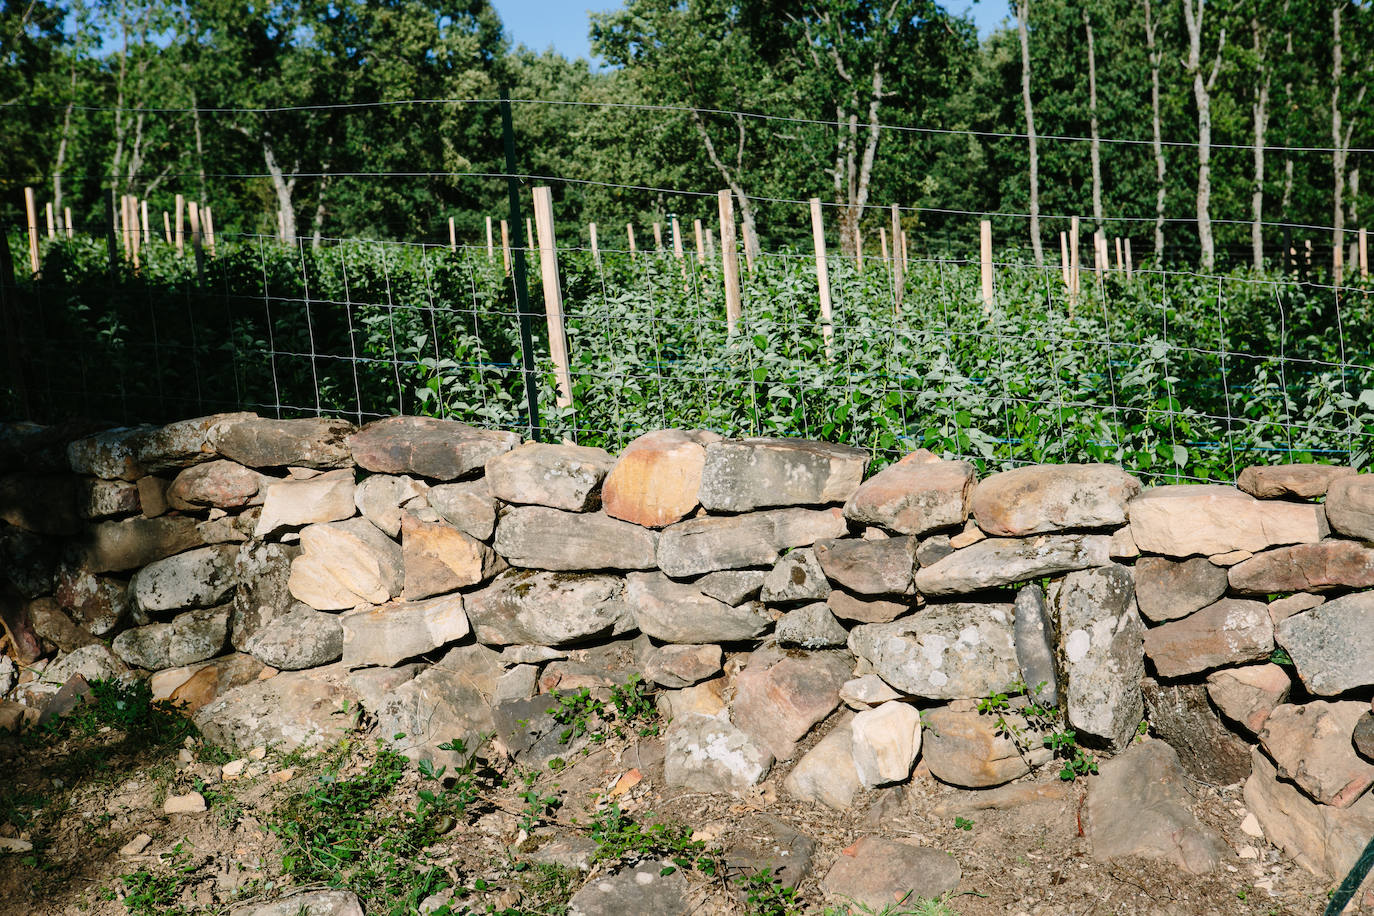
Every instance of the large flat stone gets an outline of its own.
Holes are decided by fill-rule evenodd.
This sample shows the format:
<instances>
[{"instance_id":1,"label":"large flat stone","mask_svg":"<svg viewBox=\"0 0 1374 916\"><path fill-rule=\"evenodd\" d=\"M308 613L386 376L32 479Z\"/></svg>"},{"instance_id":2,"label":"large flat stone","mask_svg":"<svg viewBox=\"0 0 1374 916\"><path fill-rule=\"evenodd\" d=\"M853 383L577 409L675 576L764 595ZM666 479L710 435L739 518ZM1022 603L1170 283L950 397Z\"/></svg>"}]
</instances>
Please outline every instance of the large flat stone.
<instances>
[{"instance_id":1,"label":"large flat stone","mask_svg":"<svg viewBox=\"0 0 1374 916\"><path fill-rule=\"evenodd\" d=\"M861 539L829 539L816 542L815 555L827 578L850 592L865 595L902 595L910 592L915 565L916 538L908 536L875 540Z\"/></svg>"},{"instance_id":2,"label":"large flat stone","mask_svg":"<svg viewBox=\"0 0 1374 916\"><path fill-rule=\"evenodd\" d=\"M1207 678L1207 690L1210 699L1223 714L1241 726L1251 735L1257 735L1274 709L1287 700L1291 690L1291 680L1282 667L1271 662L1234 668L1226 668L1210 673Z\"/></svg>"},{"instance_id":3,"label":"large flat stone","mask_svg":"<svg viewBox=\"0 0 1374 916\"><path fill-rule=\"evenodd\" d=\"M1288 782L1280 780L1277 769L1257 746L1252 752L1253 771L1244 788L1244 803L1256 816L1266 838L1304 868L1328 880L1338 880L1353 868L1374 832L1374 795L1367 793L1347 808L1342 809L1314 802Z\"/></svg>"},{"instance_id":4,"label":"large flat stone","mask_svg":"<svg viewBox=\"0 0 1374 916\"><path fill-rule=\"evenodd\" d=\"M991 536L1020 537L1031 534L1064 530L1118 527L1126 523L1125 503L1140 492L1141 486L1137 479L1115 466L1100 464L1028 465L995 474L979 482L973 493L970 509L980 528Z\"/></svg>"},{"instance_id":5,"label":"large flat stone","mask_svg":"<svg viewBox=\"0 0 1374 916\"><path fill-rule=\"evenodd\" d=\"M1228 569L1212 564L1206 557L1197 557L1185 560L1174 560L1163 557L1147 556L1139 558L1134 568L1135 589L1140 611L1147 619L1157 623L1182 618L1215 602L1225 594L1228 584Z\"/></svg>"},{"instance_id":6,"label":"large flat stone","mask_svg":"<svg viewBox=\"0 0 1374 916\"><path fill-rule=\"evenodd\" d=\"M402 519L406 514L405 507L414 504L425 504L427 495L430 488L423 482L404 475L372 474L357 484L354 493L354 502L359 512L377 527L389 536L395 538L400 536ZM489 528L479 539L491 536Z\"/></svg>"},{"instance_id":7,"label":"large flat stone","mask_svg":"<svg viewBox=\"0 0 1374 916\"><path fill-rule=\"evenodd\" d=\"M923 612L890 623L863 625L850 630L849 649L857 656L868 659L882 678L901 693L935 699L981 698L1004 689L1018 678L1018 669L1013 636L1013 606L1009 604L949 604L928 606Z\"/></svg>"},{"instance_id":8,"label":"large flat stone","mask_svg":"<svg viewBox=\"0 0 1374 916\"><path fill-rule=\"evenodd\" d=\"M669 786L682 786L699 791L727 793L739 793L760 782L772 767L774 758L767 750L754 743L747 734L722 717L690 714L674 718L667 732L665 744L664 782Z\"/></svg>"},{"instance_id":9,"label":"large flat stone","mask_svg":"<svg viewBox=\"0 0 1374 916\"><path fill-rule=\"evenodd\" d=\"M849 810L862 788L854 761L852 735L852 715L847 715L833 725L826 735L794 765L784 782L784 787L789 794L801 800L825 805L836 810Z\"/></svg>"},{"instance_id":10,"label":"large flat stone","mask_svg":"<svg viewBox=\"0 0 1374 916\"><path fill-rule=\"evenodd\" d=\"M467 755L438 747L455 739L463 742L469 753L478 748L483 738L494 733L493 703L499 678L504 672L499 653L481 645L468 645L450 649L442 659L382 697L374 712L379 734L412 761L427 760L451 769L463 762Z\"/></svg>"},{"instance_id":11,"label":"large flat stone","mask_svg":"<svg viewBox=\"0 0 1374 916\"><path fill-rule=\"evenodd\" d=\"M212 434L212 442L218 454L251 468L294 467L328 469L352 467L353 462L346 439L357 427L346 421L322 417L292 420L250 419L235 423Z\"/></svg>"},{"instance_id":12,"label":"large flat stone","mask_svg":"<svg viewBox=\"0 0 1374 916\"><path fill-rule=\"evenodd\" d=\"M1369 711L1369 704L1361 701L1328 702L1319 700L1303 704L1284 704L1274 709L1259 734L1261 744L1277 766L1279 775L1290 780L1316 801L1339 808L1348 808L1374 784L1374 764L1361 758L1355 751L1352 740L1356 725Z\"/></svg>"},{"instance_id":13,"label":"large flat stone","mask_svg":"<svg viewBox=\"0 0 1374 916\"><path fill-rule=\"evenodd\" d=\"M638 627L642 633L664 642L690 645L719 642L731 642L751 639L763 633L772 621L762 613L762 606L752 603L734 607L702 593L695 585L675 582L658 572L630 573L626 578L626 596Z\"/></svg>"},{"instance_id":14,"label":"large flat stone","mask_svg":"<svg viewBox=\"0 0 1374 916\"><path fill-rule=\"evenodd\" d=\"M339 622L342 629L342 656L344 664L351 668L373 665L393 667L404 661L433 651L468 634L470 627L462 596L454 594L422 601L391 602L376 608L358 610L340 615Z\"/></svg>"},{"instance_id":15,"label":"large flat stone","mask_svg":"<svg viewBox=\"0 0 1374 916\"><path fill-rule=\"evenodd\" d=\"M467 596L467 608L477 641L489 645L528 645L559 646L576 644L597 638L623 634L634 627L634 619L626 594L626 584L622 577L602 574L555 572L537 572L523 569L506 571L485 588Z\"/></svg>"},{"instance_id":16,"label":"large flat stone","mask_svg":"<svg viewBox=\"0 0 1374 916\"><path fill-rule=\"evenodd\" d=\"M266 680L259 680L230 689L198 710L193 718L206 741L216 746L245 751L260 745L286 752L299 748L332 744L346 736L356 724L358 698L354 692L312 671L284 672Z\"/></svg>"},{"instance_id":17,"label":"large flat stone","mask_svg":"<svg viewBox=\"0 0 1374 916\"><path fill-rule=\"evenodd\" d=\"M766 665L751 662L736 678L736 692L731 714L732 721L757 744L779 760L792 758L800 739L839 705L838 689L849 677L853 665L839 653L825 652L785 658Z\"/></svg>"},{"instance_id":18,"label":"large flat stone","mask_svg":"<svg viewBox=\"0 0 1374 916\"><path fill-rule=\"evenodd\" d=\"M1149 488L1128 503L1132 535L1141 551L1176 557L1209 556L1244 550L1254 553L1276 546L1320 541L1328 532L1327 519L1318 505L1259 500L1232 487L1215 485L1169 485Z\"/></svg>"},{"instance_id":19,"label":"large flat stone","mask_svg":"<svg viewBox=\"0 0 1374 916\"><path fill-rule=\"evenodd\" d=\"M687 520L665 528L658 540L657 564L666 574L676 577L688 577L716 571L773 565L784 550L813 544L820 539L839 537L847 532L847 524L840 510L835 508L818 510L792 508L770 510L729 517L716 517Z\"/></svg>"},{"instance_id":20,"label":"large flat stone","mask_svg":"<svg viewBox=\"0 0 1374 916\"><path fill-rule=\"evenodd\" d=\"M599 507L602 482L616 460L603 449L575 445L526 442L509 451L494 456L486 462L485 475L494 496L508 503L541 506L579 512Z\"/></svg>"},{"instance_id":21,"label":"large flat stone","mask_svg":"<svg viewBox=\"0 0 1374 916\"><path fill-rule=\"evenodd\" d=\"M1139 683L1144 671L1141 643L1143 627L1135 604L1131 576L1125 568L1113 565L1075 572L1052 584L1047 597L1052 617L1058 621L1058 660L1065 679L1062 696L1069 724L1088 739L1116 750L1128 746L1144 713Z\"/></svg>"},{"instance_id":22,"label":"large flat stone","mask_svg":"<svg viewBox=\"0 0 1374 916\"><path fill-rule=\"evenodd\" d=\"M237 545L217 545L190 551L150 563L135 573L129 584L129 595L135 607L146 614L153 615L218 605L227 600L237 584L236 571Z\"/></svg>"},{"instance_id":23,"label":"large flat stone","mask_svg":"<svg viewBox=\"0 0 1374 916\"><path fill-rule=\"evenodd\" d=\"M1305 687L1314 694L1325 696L1337 695L1351 689L1374 684L1374 592L1362 592L1331 600L1315 608L1289 617L1277 625L1276 640L1289 654Z\"/></svg>"},{"instance_id":24,"label":"large flat stone","mask_svg":"<svg viewBox=\"0 0 1374 916\"><path fill-rule=\"evenodd\" d=\"M1288 592L1320 593L1338 588L1364 588L1374 585L1374 550L1356 542L1329 538L1317 543L1278 548L1261 553L1230 568L1228 574L1230 589L1240 594L1257 596Z\"/></svg>"},{"instance_id":25,"label":"large flat stone","mask_svg":"<svg viewBox=\"0 0 1374 916\"><path fill-rule=\"evenodd\" d=\"M568 902L567 916L687 916L695 910L690 902L687 880L681 869L674 868L668 861L647 861L596 877L579 889Z\"/></svg>"},{"instance_id":26,"label":"large flat stone","mask_svg":"<svg viewBox=\"0 0 1374 916\"><path fill-rule=\"evenodd\" d=\"M865 836L842 851L821 882L821 889L827 898L848 906L857 906L870 913L892 912L906 901L910 902L926 898L938 898L957 887L962 877L960 866L952 856L932 848L912 845L885 837Z\"/></svg>"},{"instance_id":27,"label":"large flat stone","mask_svg":"<svg viewBox=\"0 0 1374 916\"><path fill-rule=\"evenodd\" d=\"M426 498L430 506L445 520L460 530L479 540L488 541L495 531L498 503L491 493L487 481L483 479L438 485L429 488Z\"/></svg>"},{"instance_id":28,"label":"large flat stone","mask_svg":"<svg viewBox=\"0 0 1374 916\"><path fill-rule=\"evenodd\" d=\"M142 567L161 559L190 549L202 546L205 542L194 518L168 517L151 519L135 518L96 524L75 548L77 562L92 573L123 571Z\"/></svg>"},{"instance_id":29,"label":"large flat stone","mask_svg":"<svg viewBox=\"0 0 1374 916\"><path fill-rule=\"evenodd\" d=\"M525 506L509 510L498 521L494 549L513 566L558 571L609 569L634 570L654 568L657 534L644 528L597 513L574 513L545 507Z\"/></svg>"},{"instance_id":30,"label":"large flat stone","mask_svg":"<svg viewBox=\"0 0 1374 916\"><path fill-rule=\"evenodd\" d=\"M224 650L228 642L229 605L220 607L186 612L167 623L157 623L124 631L112 642L112 649L121 659L131 666L154 670L186 665L214 657Z\"/></svg>"},{"instance_id":31,"label":"large flat stone","mask_svg":"<svg viewBox=\"0 0 1374 916\"><path fill-rule=\"evenodd\" d=\"M919 535L945 528L963 525L968 517L970 496L976 480L973 466L963 461L941 461L925 450L918 450L870 478L847 501L844 510L847 517L856 522L875 525L900 534Z\"/></svg>"},{"instance_id":32,"label":"large flat stone","mask_svg":"<svg viewBox=\"0 0 1374 916\"><path fill-rule=\"evenodd\" d=\"M760 600L773 606L788 606L825 600L831 591L830 586L812 548L798 548L781 557L765 578L760 591Z\"/></svg>"},{"instance_id":33,"label":"large flat stone","mask_svg":"<svg viewBox=\"0 0 1374 916\"><path fill-rule=\"evenodd\" d=\"M521 441L514 432L476 428L456 421L424 417L400 416L383 419L369 424L348 439L354 460L362 467L370 471L394 474L411 474L438 480L453 480L469 475L483 467L488 459L511 450Z\"/></svg>"},{"instance_id":34,"label":"large flat stone","mask_svg":"<svg viewBox=\"0 0 1374 916\"><path fill-rule=\"evenodd\" d=\"M249 411L217 414L173 422L151 431L137 442L136 459L149 474L156 474L179 470L216 458L216 441L239 423L258 419Z\"/></svg>"},{"instance_id":35,"label":"large flat stone","mask_svg":"<svg viewBox=\"0 0 1374 916\"><path fill-rule=\"evenodd\" d=\"M957 595L1087 568L1110 564L1110 537L1106 535L1063 535L1047 534L1026 538L997 538L983 540L953 553L931 566L920 568L915 575L915 586L923 594L937 596Z\"/></svg>"},{"instance_id":36,"label":"large flat stone","mask_svg":"<svg viewBox=\"0 0 1374 916\"><path fill-rule=\"evenodd\" d=\"M339 660L342 654L344 635L338 615L314 610L299 602L295 602L283 612L275 616L243 642L244 651L268 665L281 670L298 670L322 666Z\"/></svg>"},{"instance_id":37,"label":"large flat stone","mask_svg":"<svg viewBox=\"0 0 1374 916\"><path fill-rule=\"evenodd\" d=\"M301 553L299 546L272 542L252 541L240 547L236 555L234 575L236 580L231 621L231 639L235 648L242 649L243 642L297 600L290 594L289 583L292 560Z\"/></svg>"},{"instance_id":38,"label":"large flat stone","mask_svg":"<svg viewBox=\"0 0 1374 916\"><path fill-rule=\"evenodd\" d=\"M1220 667L1267 659L1274 649L1274 628L1266 604L1256 601L1226 598L1183 619L1149 629L1144 636L1145 651L1160 675L1167 678L1178 677Z\"/></svg>"},{"instance_id":39,"label":"large flat stone","mask_svg":"<svg viewBox=\"0 0 1374 916\"><path fill-rule=\"evenodd\" d=\"M340 610L351 609L361 604L383 604L401 594L403 579L402 548L364 518L355 518L342 522L309 526L301 531L300 542L303 553L293 560L288 585L291 595L317 610Z\"/></svg>"},{"instance_id":40,"label":"large flat stone","mask_svg":"<svg viewBox=\"0 0 1374 916\"><path fill-rule=\"evenodd\" d=\"M1368 541L1374 541L1374 475L1363 474L1356 476L1340 477L1330 484L1324 506L1326 517L1334 530L1348 536Z\"/></svg>"},{"instance_id":41,"label":"large flat stone","mask_svg":"<svg viewBox=\"0 0 1374 916\"><path fill-rule=\"evenodd\" d=\"M489 546L445 522L428 523L408 514L401 520L405 599L413 601L479 584L504 568L504 563Z\"/></svg>"},{"instance_id":42,"label":"large flat stone","mask_svg":"<svg viewBox=\"0 0 1374 916\"><path fill-rule=\"evenodd\" d=\"M788 506L818 506L844 502L859 488L868 460L867 452L860 449L809 440L759 439L723 440L708 444L698 497L703 507L711 511L743 512L764 508Z\"/></svg>"},{"instance_id":43,"label":"large flat stone","mask_svg":"<svg viewBox=\"0 0 1374 916\"><path fill-rule=\"evenodd\" d=\"M1242 470L1237 479L1237 488L1258 498L1285 498L1308 499L1325 496L1331 484L1340 478L1356 474L1352 467L1310 464L1289 464L1270 466L1251 466Z\"/></svg>"},{"instance_id":44,"label":"large flat stone","mask_svg":"<svg viewBox=\"0 0 1374 916\"><path fill-rule=\"evenodd\" d=\"M121 479L133 481L149 472L138 459L139 449L157 428L145 425L133 427L120 427L107 430L70 442L67 447L67 457L70 468L74 473L105 479Z\"/></svg>"},{"instance_id":45,"label":"large flat stone","mask_svg":"<svg viewBox=\"0 0 1374 916\"><path fill-rule=\"evenodd\" d=\"M967 788L986 788L1001 785L1030 772L1029 754L1023 754L1007 734L998 729L998 716L979 713L974 701L964 700L924 711L925 725L922 742L922 758L932 775L943 782ZM1007 711L1000 718L1019 730L1030 751L1036 751L1038 763L1049 758L1041 745L1041 737L1019 716Z\"/></svg>"},{"instance_id":46,"label":"large flat stone","mask_svg":"<svg viewBox=\"0 0 1374 916\"><path fill-rule=\"evenodd\" d=\"M623 451L603 483L602 500L606 513L612 517L654 528L660 528L684 519L696 509L706 455L705 446L721 439L716 433L670 429L647 433L630 442Z\"/></svg>"},{"instance_id":47,"label":"large flat stone","mask_svg":"<svg viewBox=\"0 0 1374 916\"><path fill-rule=\"evenodd\" d=\"M840 589L833 589L827 599L827 606L836 618L861 623L885 623L890 622L911 612L916 606L913 599L872 598L852 595Z\"/></svg>"},{"instance_id":48,"label":"large flat stone","mask_svg":"<svg viewBox=\"0 0 1374 916\"><path fill-rule=\"evenodd\" d=\"M1086 808L1085 829L1095 860L1109 861L1132 856L1160 860L1195 875L1210 872L1220 864L1223 847L1219 838L1192 815L1192 801L1185 790L1186 777L1173 748L1163 741L1154 740L1131 746L1122 754L1101 764L1099 776L1091 784Z\"/></svg>"},{"instance_id":49,"label":"large flat stone","mask_svg":"<svg viewBox=\"0 0 1374 916\"><path fill-rule=\"evenodd\" d=\"M287 528L348 519L356 514L354 475L352 469L341 469L306 479L291 478L272 482L266 486L263 508L254 531L254 536L261 538Z\"/></svg>"}]
</instances>

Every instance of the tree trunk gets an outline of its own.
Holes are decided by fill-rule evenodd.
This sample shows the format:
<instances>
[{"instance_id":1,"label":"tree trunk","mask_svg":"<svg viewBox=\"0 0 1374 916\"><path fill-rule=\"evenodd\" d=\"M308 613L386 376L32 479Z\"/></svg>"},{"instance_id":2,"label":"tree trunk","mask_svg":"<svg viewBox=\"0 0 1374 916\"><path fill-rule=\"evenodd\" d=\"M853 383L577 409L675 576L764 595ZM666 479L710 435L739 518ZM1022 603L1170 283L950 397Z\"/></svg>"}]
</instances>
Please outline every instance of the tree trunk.
<instances>
[{"instance_id":1,"label":"tree trunk","mask_svg":"<svg viewBox=\"0 0 1374 916\"><path fill-rule=\"evenodd\" d=\"M742 172L742 164L745 141L744 123L742 117L736 115L738 138L736 159L737 167L733 170L721 159L698 111L692 109L691 118L706 149L708 157L726 182L735 197L740 211L745 248L751 257L758 254L759 248L754 211L739 179Z\"/></svg>"},{"instance_id":2,"label":"tree trunk","mask_svg":"<svg viewBox=\"0 0 1374 916\"><path fill-rule=\"evenodd\" d=\"M1031 87L1031 77L1028 41L1028 28L1029 0L1020 0L1017 4L1017 17L1022 63L1022 91L1028 146L1030 232L1034 257L1037 267L1043 266L1043 253L1040 235L1038 173L1038 155Z\"/></svg>"},{"instance_id":3,"label":"tree trunk","mask_svg":"<svg viewBox=\"0 0 1374 916\"><path fill-rule=\"evenodd\" d=\"M1253 167L1251 243L1252 247L1252 265L1255 270L1262 270L1264 263L1263 240L1263 210L1265 167L1265 140L1267 128L1270 72L1265 60L1265 51L1261 27L1258 17L1252 16L1251 25L1256 66L1256 85L1254 102L1252 106L1253 124Z\"/></svg>"},{"instance_id":4,"label":"tree trunk","mask_svg":"<svg viewBox=\"0 0 1374 916\"><path fill-rule=\"evenodd\" d=\"M261 143L266 166L272 181L278 205L278 231L279 241L293 243L297 237L297 228L292 196L296 180L294 174L289 180L285 178L270 144L266 138Z\"/></svg>"},{"instance_id":5,"label":"tree trunk","mask_svg":"<svg viewBox=\"0 0 1374 916\"><path fill-rule=\"evenodd\" d=\"M65 111L59 146L53 173L53 206L55 217L60 223L64 219L63 200L63 190L62 186L67 150L69 143L71 117L75 101L69 101Z\"/></svg>"},{"instance_id":6,"label":"tree trunk","mask_svg":"<svg viewBox=\"0 0 1374 916\"><path fill-rule=\"evenodd\" d=\"M1192 79L1198 126L1198 168L1196 210L1200 249L1200 263L1204 270L1211 271L1215 264L1215 249L1210 216L1211 93L1219 72L1226 37L1225 28L1221 30L1216 55L1209 75L1204 76L1201 60L1204 4L1203 0L1183 0L1186 27L1189 39L1189 48L1185 66Z\"/></svg>"},{"instance_id":7,"label":"tree trunk","mask_svg":"<svg viewBox=\"0 0 1374 916\"><path fill-rule=\"evenodd\" d=\"M1333 182L1333 262L1333 282L1339 283L1343 259L1344 201L1347 156L1342 142L1344 137L1340 104L1340 93L1343 64L1342 32L1341 25L1343 6L1341 0L1332 3L1332 43L1331 116Z\"/></svg>"},{"instance_id":8,"label":"tree trunk","mask_svg":"<svg viewBox=\"0 0 1374 916\"><path fill-rule=\"evenodd\" d=\"M193 124L196 148L196 157L200 204L204 206L208 199L208 188L204 160L204 150L201 118L197 95L193 89L191 100L192 104Z\"/></svg>"},{"instance_id":9,"label":"tree trunk","mask_svg":"<svg viewBox=\"0 0 1374 916\"><path fill-rule=\"evenodd\" d=\"M1151 0L1144 0L1147 49L1151 71L1152 139L1156 170L1156 217L1154 237L1155 264L1162 264L1164 253L1164 236L1166 193L1166 161L1164 156L1162 140L1162 124L1160 104L1160 72L1161 56L1156 46L1157 24L1153 22Z\"/></svg>"},{"instance_id":10,"label":"tree trunk","mask_svg":"<svg viewBox=\"0 0 1374 916\"><path fill-rule=\"evenodd\" d=\"M1101 161L1100 152L1099 127L1097 104L1095 51L1094 35L1089 12L1084 8L1082 12L1087 44L1089 75L1090 127L1090 153L1092 188L1092 201L1095 229L1095 233L1104 231L1102 196Z\"/></svg>"}]
</instances>

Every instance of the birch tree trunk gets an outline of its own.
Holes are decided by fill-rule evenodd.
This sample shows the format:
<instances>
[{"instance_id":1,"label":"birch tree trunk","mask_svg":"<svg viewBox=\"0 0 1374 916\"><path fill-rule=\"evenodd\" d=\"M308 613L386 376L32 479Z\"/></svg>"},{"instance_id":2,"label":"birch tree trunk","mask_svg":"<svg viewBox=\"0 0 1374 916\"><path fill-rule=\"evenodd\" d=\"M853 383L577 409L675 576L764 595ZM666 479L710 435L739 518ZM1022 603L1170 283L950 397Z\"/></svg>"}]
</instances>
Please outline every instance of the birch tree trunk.
<instances>
[{"instance_id":1,"label":"birch tree trunk","mask_svg":"<svg viewBox=\"0 0 1374 916\"><path fill-rule=\"evenodd\" d=\"M1039 213L1038 156L1034 117L1034 110L1031 93L1031 77L1028 41L1028 30L1029 0L1020 0L1017 4L1017 20L1022 62L1022 92L1028 144L1030 232L1034 257L1037 267L1043 266L1043 253L1040 234Z\"/></svg>"},{"instance_id":2,"label":"birch tree trunk","mask_svg":"<svg viewBox=\"0 0 1374 916\"><path fill-rule=\"evenodd\" d=\"M1343 67L1342 26L1343 2L1337 0L1332 5L1332 66L1331 89L1331 131L1333 143L1332 156L1333 180L1333 252L1332 257L1333 281L1339 283L1343 259L1344 201L1346 162L1347 156L1343 143L1342 119L1340 105L1340 93Z\"/></svg>"},{"instance_id":3,"label":"birch tree trunk","mask_svg":"<svg viewBox=\"0 0 1374 916\"><path fill-rule=\"evenodd\" d=\"M297 236L297 226L292 197L296 180L294 174L290 179L286 178L277 160L271 144L264 138L261 142L266 167L271 178L278 205L278 232L279 240L285 243L294 243Z\"/></svg>"},{"instance_id":4,"label":"birch tree trunk","mask_svg":"<svg viewBox=\"0 0 1374 916\"><path fill-rule=\"evenodd\" d=\"M743 159L746 137L744 119L738 115L734 116L737 126L738 140L736 150L736 164L734 168L729 167L719 155L699 112L693 108L691 118L706 149L709 158L727 184L736 199L740 212L746 251L755 256L759 253L759 249L754 210L740 180L743 170Z\"/></svg>"},{"instance_id":5,"label":"birch tree trunk","mask_svg":"<svg viewBox=\"0 0 1374 916\"><path fill-rule=\"evenodd\" d=\"M1094 226L1094 237L1104 229L1103 216L1101 165L1098 112L1097 106L1095 50L1094 35L1090 16L1085 6L1082 13L1086 36L1089 72L1090 130L1090 153Z\"/></svg>"},{"instance_id":6,"label":"birch tree trunk","mask_svg":"<svg viewBox=\"0 0 1374 916\"><path fill-rule=\"evenodd\" d=\"M1166 161L1164 156L1162 140L1162 124L1160 102L1160 76L1161 56L1156 44L1156 35L1158 24L1153 21L1151 0L1144 0L1145 22L1147 49L1151 73L1152 143L1156 169L1156 216L1154 236L1155 262L1162 265L1164 254L1164 218L1166 199Z\"/></svg>"},{"instance_id":7,"label":"birch tree trunk","mask_svg":"<svg viewBox=\"0 0 1374 916\"><path fill-rule=\"evenodd\" d=\"M1219 73L1226 36L1224 27L1220 32L1216 54L1209 74L1204 76L1201 58L1203 30L1204 0L1183 0L1184 17L1189 39L1189 46L1185 67L1192 80L1198 126L1198 168L1196 210L1200 249L1200 264L1204 270L1212 270L1215 264L1215 248L1210 215L1211 93Z\"/></svg>"},{"instance_id":8,"label":"birch tree trunk","mask_svg":"<svg viewBox=\"0 0 1374 916\"><path fill-rule=\"evenodd\" d=\"M1253 167L1251 240L1252 248L1252 265L1255 270L1262 270L1264 261L1263 244L1263 211L1265 168L1265 142L1267 127L1269 93L1271 73L1265 58L1265 48L1261 25L1258 17L1252 15L1251 26L1256 67L1256 84L1254 101L1252 105L1253 127Z\"/></svg>"}]
</instances>

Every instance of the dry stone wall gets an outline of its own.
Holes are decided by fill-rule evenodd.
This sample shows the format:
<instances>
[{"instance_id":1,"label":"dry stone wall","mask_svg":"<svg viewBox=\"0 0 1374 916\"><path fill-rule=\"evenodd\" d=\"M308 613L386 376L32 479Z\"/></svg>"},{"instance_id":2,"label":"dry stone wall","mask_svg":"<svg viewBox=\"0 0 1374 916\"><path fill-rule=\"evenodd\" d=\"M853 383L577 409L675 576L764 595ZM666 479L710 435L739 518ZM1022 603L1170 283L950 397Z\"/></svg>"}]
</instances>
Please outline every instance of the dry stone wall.
<instances>
[{"instance_id":1,"label":"dry stone wall","mask_svg":"<svg viewBox=\"0 0 1374 916\"><path fill-rule=\"evenodd\" d=\"M0 725L22 726L76 679L149 677L154 695L183 703L210 739L238 746L322 744L354 727L359 708L383 738L403 733L406 754L448 762L441 743L492 733L495 751L536 763L564 752L541 693L609 688L637 674L653 684L667 716L667 780L706 791L741 792L792 760L784 788L800 799L844 809L864 790L908 781L917 766L951 785L987 789L1051 761L1029 702L1059 706L1078 741L1103 755L1102 786L1160 786L1180 769L1209 784L1244 783L1245 802L1270 840L1317 873L1340 876L1374 831L1374 517L1374 475L1320 466L1247 467L1235 486L1146 486L1108 465L1030 466L978 478L972 465L918 451L870 476L864 450L792 439L727 440L706 431L651 431L614 456L598 448L537 443L447 420L398 416L359 428L334 419L274 420L229 413L159 426L91 431L13 425L0 430L0 607L7 643L0 665ZM1146 831L1111 804L1095 793L1098 850L1154 854L1195 871L1215 860L1215 843L1171 797L1139 802L1163 818ZM1009 693L1000 726L978 700ZM825 739L799 748L825 722ZM1145 720L1154 738L1138 749Z\"/></svg>"}]
</instances>

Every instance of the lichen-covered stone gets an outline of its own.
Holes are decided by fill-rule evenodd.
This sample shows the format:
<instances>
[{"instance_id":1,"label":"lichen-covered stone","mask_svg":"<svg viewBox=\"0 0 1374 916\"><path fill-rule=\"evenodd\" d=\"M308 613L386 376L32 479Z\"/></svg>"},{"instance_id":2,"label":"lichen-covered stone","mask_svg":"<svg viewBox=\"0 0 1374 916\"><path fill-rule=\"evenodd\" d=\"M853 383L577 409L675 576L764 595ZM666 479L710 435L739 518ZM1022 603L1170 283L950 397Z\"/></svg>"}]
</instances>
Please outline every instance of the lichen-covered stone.
<instances>
[{"instance_id":1,"label":"lichen-covered stone","mask_svg":"<svg viewBox=\"0 0 1374 916\"><path fill-rule=\"evenodd\" d=\"M711 511L742 512L763 508L789 506L818 506L844 502L859 488L868 459L864 450L827 443L804 440L759 439L723 440L707 445L699 497L701 504Z\"/></svg>"},{"instance_id":2,"label":"lichen-covered stone","mask_svg":"<svg viewBox=\"0 0 1374 916\"><path fill-rule=\"evenodd\" d=\"M1002 691L1017 679L1018 671L1013 635L1013 606L1009 604L958 604L930 605L923 612L889 623L857 626L850 632L849 647L854 654L869 661L885 681L904 694L935 699L979 698Z\"/></svg>"}]
</instances>

